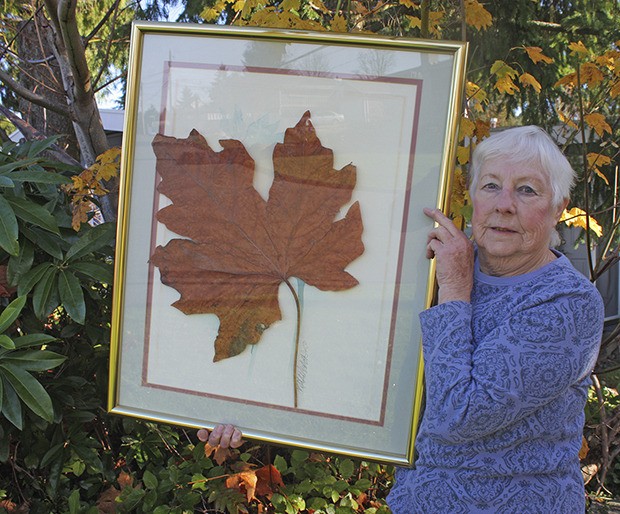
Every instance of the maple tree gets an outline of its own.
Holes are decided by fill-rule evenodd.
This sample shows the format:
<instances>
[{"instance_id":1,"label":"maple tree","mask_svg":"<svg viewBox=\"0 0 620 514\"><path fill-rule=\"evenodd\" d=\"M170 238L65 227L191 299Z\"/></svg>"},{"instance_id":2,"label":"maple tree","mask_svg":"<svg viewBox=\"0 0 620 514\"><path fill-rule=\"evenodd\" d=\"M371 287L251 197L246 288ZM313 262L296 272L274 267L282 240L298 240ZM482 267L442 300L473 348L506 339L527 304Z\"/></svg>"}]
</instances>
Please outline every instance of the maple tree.
<instances>
[{"instance_id":1,"label":"maple tree","mask_svg":"<svg viewBox=\"0 0 620 514\"><path fill-rule=\"evenodd\" d=\"M150 261L159 268L162 282L176 289L182 297L172 305L186 314L213 313L221 320L215 344L214 362L239 354L250 344L258 343L263 332L282 317L277 296L280 284L285 283L294 297L297 309L295 358L298 352L301 317L299 298L289 278L295 277L323 291L341 291L354 287L359 282L344 269L364 251L361 235L363 227L359 202L352 203L343 219L337 219L339 211L350 202L356 181L356 168L350 164L339 170L333 169L333 151L321 145L307 111L295 127L286 130L283 142L276 144L273 153L274 177L267 202L253 187L254 162L240 141L221 140L222 152L214 152L203 137L194 129L185 140L158 134L153 141L158 173L163 177L157 191L171 199L173 203L157 212L157 219L175 233L190 239L173 239L163 247L156 247ZM295 384L295 406L297 406L297 388Z\"/></svg>"}]
</instances>

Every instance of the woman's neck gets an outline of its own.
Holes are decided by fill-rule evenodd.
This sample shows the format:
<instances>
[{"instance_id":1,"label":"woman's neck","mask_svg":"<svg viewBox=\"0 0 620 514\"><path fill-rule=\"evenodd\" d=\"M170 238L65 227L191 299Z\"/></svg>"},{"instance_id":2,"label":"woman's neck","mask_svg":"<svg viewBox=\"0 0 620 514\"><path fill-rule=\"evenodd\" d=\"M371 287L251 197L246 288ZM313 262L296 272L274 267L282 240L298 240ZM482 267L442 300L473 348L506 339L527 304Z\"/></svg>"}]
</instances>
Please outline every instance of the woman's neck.
<instances>
[{"instance_id":1,"label":"woman's neck","mask_svg":"<svg viewBox=\"0 0 620 514\"><path fill-rule=\"evenodd\" d=\"M480 271L491 276L516 276L532 272L555 260L557 256L551 249L547 249L536 256L528 256L523 258L517 259L513 257L503 257L489 256L485 255L484 251L479 251L478 254Z\"/></svg>"}]
</instances>

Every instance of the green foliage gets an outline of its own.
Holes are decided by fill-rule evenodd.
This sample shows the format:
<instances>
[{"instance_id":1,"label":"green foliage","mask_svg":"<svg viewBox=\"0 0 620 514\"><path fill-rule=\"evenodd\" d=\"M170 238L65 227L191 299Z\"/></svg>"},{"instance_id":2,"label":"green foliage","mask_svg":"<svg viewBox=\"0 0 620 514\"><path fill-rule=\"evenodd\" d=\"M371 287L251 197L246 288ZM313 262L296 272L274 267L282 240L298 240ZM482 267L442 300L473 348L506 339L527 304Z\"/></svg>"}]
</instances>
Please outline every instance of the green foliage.
<instances>
[{"instance_id":1,"label":"green foliage","mask_svg":"<svg viewBox=\"0 0 620 514\"><path fill-rule=\"evenodd\" d=\"M111 418L103 411L106 396L114 226L108 223L97 225L83 224L77 234L71 227L71 203L63 187L80 169L69 168L43 157L51 141L6 145L0 149L0 200L5 228L0 237L0 289L6 296L0 318L0 499L16 507L27 505L31 514L67 513L86 514L104 512L186 513L210 509L233 513L283 512L292 513L387 513L384 498L392 480L391 467L299 451L280 450L273 460L270 446L260 445L232 453L224 463L205 455L204 444L182 429L125 418ZM252 497L238 478L255 472L274 460L282 482L267 483Z\"/></svg>"}]
</instances>

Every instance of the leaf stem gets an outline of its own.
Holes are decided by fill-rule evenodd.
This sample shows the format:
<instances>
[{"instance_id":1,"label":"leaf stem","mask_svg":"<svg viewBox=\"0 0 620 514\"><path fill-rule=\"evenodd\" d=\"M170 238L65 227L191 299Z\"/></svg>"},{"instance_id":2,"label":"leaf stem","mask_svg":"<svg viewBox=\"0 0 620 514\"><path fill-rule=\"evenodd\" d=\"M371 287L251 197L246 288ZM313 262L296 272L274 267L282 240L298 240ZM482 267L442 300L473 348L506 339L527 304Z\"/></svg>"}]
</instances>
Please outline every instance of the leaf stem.
<instances>
[{"instance_id":1,"label":"leaf stem","mask_svg":"<svg viewBox=\"0 0 620 514\"><path fill-rule=\"evenodd\" d=\"M301 319L301 310L299 298L297 292L287 278L285 282L292 294L295 301L297 316L297 322L295 340L295 345L293 369L294 391L294 407L298 408L298 360L300 341Z\"/></svg>"}]
</instances>

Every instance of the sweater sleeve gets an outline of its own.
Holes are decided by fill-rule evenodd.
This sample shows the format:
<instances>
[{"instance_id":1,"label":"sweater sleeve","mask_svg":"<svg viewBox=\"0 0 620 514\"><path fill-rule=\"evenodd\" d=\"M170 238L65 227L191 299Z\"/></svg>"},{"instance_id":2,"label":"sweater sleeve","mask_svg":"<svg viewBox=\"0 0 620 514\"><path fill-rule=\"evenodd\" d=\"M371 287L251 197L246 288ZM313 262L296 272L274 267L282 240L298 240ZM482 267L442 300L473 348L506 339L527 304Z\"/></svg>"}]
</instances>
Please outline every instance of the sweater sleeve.
<instances>
[{"instance_id":1,"label":"sweater sleeve","mask_svg":"<svg viewBox=\"0 0 620 514\"><path fill-rule=\"evenodd\" d=\"M588 289L533 302L502 319L498 319L491 303L486 319L475 321L486 325L481 340L474 340L471 304L464 302L446 302L421 313L427 396L424 418L426 430L447 443L461 443L487 436L523 418L565 392L568 388L583 384L594 366L598 352L603 322L603 305L599 294L593 287Z\"/></svg>"}]
</instances>

